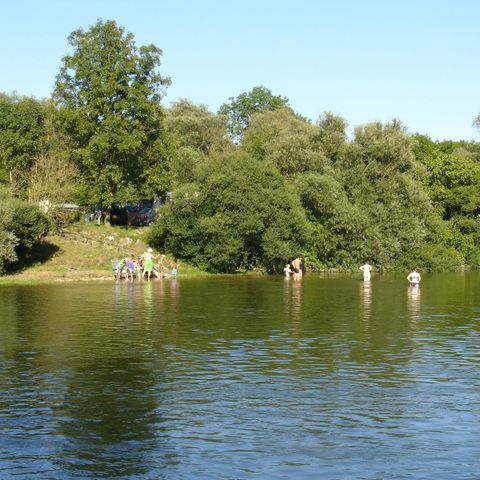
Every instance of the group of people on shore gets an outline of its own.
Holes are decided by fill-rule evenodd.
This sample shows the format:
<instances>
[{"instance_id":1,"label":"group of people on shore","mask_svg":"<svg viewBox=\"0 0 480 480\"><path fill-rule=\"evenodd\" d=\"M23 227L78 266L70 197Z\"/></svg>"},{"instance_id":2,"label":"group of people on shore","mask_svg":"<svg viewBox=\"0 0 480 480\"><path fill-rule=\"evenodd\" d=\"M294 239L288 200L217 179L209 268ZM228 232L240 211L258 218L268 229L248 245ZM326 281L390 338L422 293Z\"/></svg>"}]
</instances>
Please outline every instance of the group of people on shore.
<instances>
[{"instance_id":1,"label":"group of people on shore","mask_svg":"<svg viewBox=\"0 0 480 480\"><path fill-rule=\"evenodd\" d=\"M153 278L176 277L179 264L175 258L170 265L170 272L168 273L165 263L165 255L154 255L152 248L148 248L144 253L137 257L133 254L120 260L115 262L114 269L114 274L116 281L124 277L128 280L133 281L136 276L140 281L141 280Z\"/></svg>"},{"instance_id":2,"label":"group of people on shore","mask_svg":"<svg viewBox=\"0 0 480 480\"><path fill-rule=\"evenodd\" d=\"M417 269L412 269L414 270L408 274L407 279L411 287L418 287L420 283L421 279L421 275L415 270ZM363 274L363 280L366 281L370 281L371 278L372 266L367 262L359 268L362 270Z\"/></svg>"}]
</instances>

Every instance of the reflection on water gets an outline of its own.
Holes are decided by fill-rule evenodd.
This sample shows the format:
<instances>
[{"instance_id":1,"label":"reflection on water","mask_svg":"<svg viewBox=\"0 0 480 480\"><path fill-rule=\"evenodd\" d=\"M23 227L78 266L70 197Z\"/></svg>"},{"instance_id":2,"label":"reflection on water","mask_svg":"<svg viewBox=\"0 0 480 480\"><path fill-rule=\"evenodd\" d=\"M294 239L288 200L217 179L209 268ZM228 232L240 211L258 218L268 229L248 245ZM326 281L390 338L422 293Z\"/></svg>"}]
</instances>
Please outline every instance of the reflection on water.
<instances>
[{"instance_id":1,"label":"reflection on water","mask_svg":"<svg viewBox=\"0 0 480 480\"><path fill-rule=\"evenodd\" d=\"M326 277L310 275L298 282L272 277L220 277L103 284L0 288L0 392L0 478L49 479L87 479L296 478L361 479L419 478L472 479L479 475L480 361L480 274L470 273L425 277L421 289L406 289L402 278L376 276L370 283L339 276Z\"/></svg>"},{"instance_id":2,"label":"reflection on water","mask_svg":"<svg viewBox=\"0 0 480 480\"><path fill-rule=\"evenodd\" d=\"M283 286L284 296L283 294L284 313L289 319L296 320L300 319L302 310L302 286L303 284L302 280L293 280L292 277L284 277Z\"/></svg>"},{"instance_id":3,"label":"reflection on water","mask_svg":"<svg viewBox=\"0 0 480 480\"><path fill-rule=\"evenodd\" d=\"M419 315L420 309L421 294L421 290L419 286L413 287L407 287L408 305L408 309L413 318Z\"/></svg>"},{"instance_id":4,"label":"reflection on water","mask_svg":"<svg viewBox=\"0 0 480 480\"><path fill-rule=\"evenodd\" d=\"M147 312L151 312L153 307L153 293L154 283L152 282L146 282L146 283L142 285L142 287L144 295L144 302L145 308ZM162 283L162 281L160 281L156 283Z\"/></svg>"},{"instance_id":5,"label":"reflection on water","mask_svg":"<svg viewBox=\"0 0 480 480\"><path fill-rule=\"evenodd\" d=\"M293 320L298 320L301 318L302 310L302 288L303 284L301 280L291 281L291 316Z\"/></svg>"},{"instance_id":6,"label":"reflection on water","mask_svg":"<svg viewBox=\"0 0 480 480\"><path fill-rule=\"evenodd\" d=\"M360 284L360 291L361 313L362 319L369 320L371 314L372 292L372 285L371 280L363 280Z\"/></svg>"}]
</instances>

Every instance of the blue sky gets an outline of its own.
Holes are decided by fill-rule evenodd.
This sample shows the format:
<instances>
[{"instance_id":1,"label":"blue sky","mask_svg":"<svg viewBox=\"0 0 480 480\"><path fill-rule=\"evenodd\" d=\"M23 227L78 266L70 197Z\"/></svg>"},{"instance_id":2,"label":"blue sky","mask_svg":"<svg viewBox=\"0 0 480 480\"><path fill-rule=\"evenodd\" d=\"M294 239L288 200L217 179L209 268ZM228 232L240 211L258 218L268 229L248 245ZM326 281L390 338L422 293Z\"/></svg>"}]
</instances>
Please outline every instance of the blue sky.
<instances>
[{"instance_id":1,"label":"blue sky","mask_svg":"<svg viewBox=\"0 0 480 480\"><path fill-rule=\"evenodd\" d=\"M352 128L368 122L400 119L411 133L417 132L429 135L434 140L459 139L480 141L480 131L472 126L472 121L480 112L480 1L472 0L296 0L189 1L109 0L84 1L50 0L1 0L2 25L0 32L0 91L43 98L50 96L63 56L70 52L67 40L68 34L80 27L86 30L100 18L115 21L134 35L138 46L152 43L163 49L161 72L171 77L173 82L164 101L165 106L182 97L205 104L213 111L230 98L261 85L287 98L298 113L315 121L325 110L343 116Z\"/></svg>"}]
</instances>

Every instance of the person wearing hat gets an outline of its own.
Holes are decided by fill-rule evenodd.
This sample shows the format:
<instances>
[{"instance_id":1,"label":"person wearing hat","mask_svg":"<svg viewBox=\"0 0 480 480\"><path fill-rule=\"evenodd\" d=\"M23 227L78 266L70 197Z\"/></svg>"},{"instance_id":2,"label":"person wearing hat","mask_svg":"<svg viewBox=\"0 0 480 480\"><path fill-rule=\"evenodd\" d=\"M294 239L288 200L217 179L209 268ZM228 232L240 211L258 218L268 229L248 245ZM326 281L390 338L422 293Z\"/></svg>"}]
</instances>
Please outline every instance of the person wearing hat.
<instances>
[{"instance_id":1,"label":"person wearing hat","mask_svg":"<svg viewBox=\"0 0 480 480\"><path fill-rule=\"evenodd\" d=\"M143 262L143 271L142 280L146 273L147 274L147 278L149 281L151 275L154 270L154 262L153 249L149 247L146 252L144 252L142 256Z\"/></svg>"}]
</instances>

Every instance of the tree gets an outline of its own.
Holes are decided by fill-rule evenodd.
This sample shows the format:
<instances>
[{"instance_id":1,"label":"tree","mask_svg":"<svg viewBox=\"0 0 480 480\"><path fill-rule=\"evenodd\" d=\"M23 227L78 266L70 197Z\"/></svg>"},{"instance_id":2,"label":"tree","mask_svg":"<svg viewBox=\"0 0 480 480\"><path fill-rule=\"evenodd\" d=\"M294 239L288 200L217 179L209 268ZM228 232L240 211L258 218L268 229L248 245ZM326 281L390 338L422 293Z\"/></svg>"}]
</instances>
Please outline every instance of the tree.
<instances>
[{"instance_id":1,"label":"tree","mask_svg":"<svg viewBox=\"0 0 480 480\"><path fill-rule=\"evenodd\" d=\"M54 152L39 155L35 160L30 171L28 180L29 200L33 202L39 202L43 200L48 200L53 203L63 203L70 202L76 195L76 191L75 184L77 180L78 173L73 163L67 158L59 152Z\"/></svg>"},{"instance_id":2,"label":"tree","mask_svg":"<svg viewBox=\"0 0 480 480\"><path fill-rule=\"evenodd\" d=\"M167 129L171 133L178 139L179 144L183 147L187 147L195 149L205 154L222 152L232 147L231 142L227 136L227 117L224 115L216 115L209 111L205 105L196 105L185 99L181 99L170 106L167 117Z\"/></svg>"},{"instance_id":3,"label":"tree","mask_svg":"<svg viewBox=\"0 0 480 480\"><path fill-rule=\"evenodd\" d=\"M208 156L217 153L226 152L234 147L227 133L227 117L223 115L216 115L209 111L205 105L196 105L184 98L171 105L167 112L166 123L167 130L175 144L175 158L171 166L172 189L183 183L188 183L193 180L196 168L207 160Z\"/></svg>"},{"instance_id":4,"label":"tree","mask_svg":"<svg viewBox=\"0 0 480 480\"><path fill-rule=\"evenodd\" d=\"M415 140L407 134L405 127L397 120L393 120L392 122L384 124L380 122L369 123L355 128L355 140L352 146L358 153L357 159L368 165L370 164L374 168L376 163L381 164L386 167L385 173L388 174L394 171L405 171L413 167L415 159L413 148L415 144Z\"/></svg>"},{"instance_id":5,"label":"tree","mask_svg":"<svg viewBox=\"0 0 480 480\"><path fill-rule=\"evenodd\" d=\"M112 201L123 201L157 193L165 189L168 183L166 175L169 144L164 135L164 112L159 103L170 80L158 73L162 51L154 45L136 47L133 35L126 32L113 21L98 21L89 31L75 30L68 39L74 54L65 56L55 84L54 97L59 110L59 125L70 138L73 159L78 166L85 184L89 188L91 200Z\"/></svg>"},{"instance_id":6,"label":"tree","mask_svg":"<svg viewBox=\"0 0 480 480\"><path fill-rule=\"evenodd\" d=\"M211 159L201 169L195 183L187 184L173 192L172 200L163 207L160 218L152 230L150 242L155 245L210 271L219 272L232 272L242 269L264 268L270 271L281 269L286 261L299 253L306 244L309 233L309 226L299 200L272 164L255 159L241 151L223 157Z\"/></svg>"},{"instance_id":7,"label":"tree","mask_svg":"<svg viewBox=\"0 0 480 480\"><path fill-rule=\"evenodd\" d=\"M0 94L0 182L10 184L10 189L18 195L24 193L26 189L28 171L32 164L34 159L41 151L44 133L44 122L46 110L45 103L28 97L20 97L16 95L9 96L4 94Z\"/></svg>"},{"instance_id":8,"label":"tree","mask_svg":"<svg viewBox=\"0 0 480 480\"><path fill-rule=\"evenodd\" d=\"M480 164L477 160L475 152L477 145L458 142L434 142L425 136L417 135L416 140L415 154L418 161L423 165L425 172L419 179L430 198L436 211L441 217L443 224L440 229L441 235L437 235L439 241L463 256L467 264L476 265L480 264L480 220L478 216L480 212Z\"/></svg>"},{"instance_id":9,"label":"tree","mask_svg":"<svg viewBox=\"0 0 480 480\"><path fill-rule=\"evenodd\" d=\"M340 150L344 145L346 141L346 134L347 122L341 117L337 116L330 112L326 112L321 115L317 121L318 129L319 127L318 139L327 158L335 160Z\"/></svg>"},{"instance_id":10,"label":"tree","mask_svg":"<svg viewBox=\"0 0 480 480\"><path fill-rule=\"evenodd\" d=\"M79 176L77 168L68 154L68 139L59 131L55 129L55 121L57 113L52 100L47 104L44 125L45 134L41 152L36 155L31 165L27 176L28 186L28 200L35 203L47 200L54 204L73 202L79 200L78 193Z\"/></svg>"},{"instance_id":11,"label":"tree","mask_svg":"<svg viewBox=\"0 0 480 480\"><path fill-rule=\"evenodd\" d=\"M472 124L478 128L480 128L480 114L476 117L475 118L473 122L474 123Z\"/></svg>"},{"instance_id":12,"label":"tree","mask_svg":"<svg viewBox=\"0 0 480 480\"><path fill-rule=\"evenodd\" d=\"M250 92L240 94L237 98L230 97L228 103L223 104L220 108L218 113L228 117L228 126L231 137L237 142L241 140L243 133L247 128L254 113L270 111L280 109L288 106L288 98L273 95L270 90L262 86L254 87Z\"/></svg>"},{"instance_id":13,"label":"tree","mask_svg":"<svg viewBox=\"0 0 480 480\"><path fill-rule=\"evenodd\" d=\"M480 205L477 193L480 187L480 163L469 156L461 157L452 153L445 153L444 142L440 144L431 141L428 137L417 135L415 153L417 159L427 170L420 180L438 210L446 220L460 213L464 214L475 215L480 211ZM454 151L450 149L446 151Z\"/></svg>"},{"instance_id":14,"label":"tree","mask_svg":"<svg viewBox=\"0 0 480 480\"><path fill-rule=\"evenodd\" d=\"M328 163L321 146L317 139L318 133L318 128L299 118L288 107L271 111L253 114L250 124L243 137L242 146L246 151L258 158L274 163L284 176L293 177L299 173L307 171L321 171Z\"/></svg>"}]
</instances>

